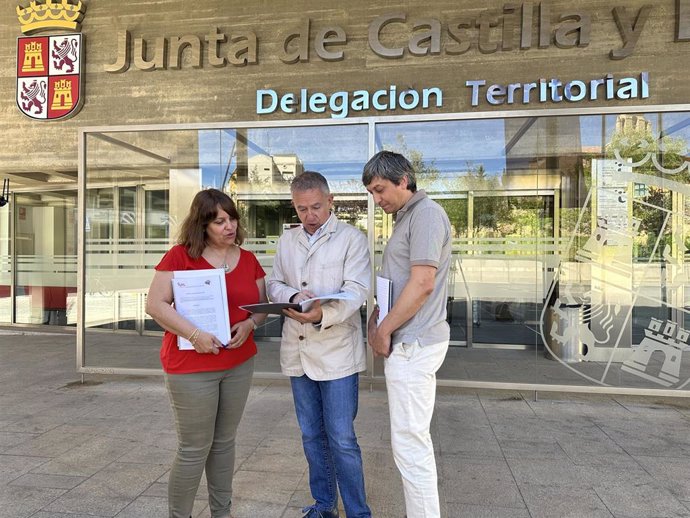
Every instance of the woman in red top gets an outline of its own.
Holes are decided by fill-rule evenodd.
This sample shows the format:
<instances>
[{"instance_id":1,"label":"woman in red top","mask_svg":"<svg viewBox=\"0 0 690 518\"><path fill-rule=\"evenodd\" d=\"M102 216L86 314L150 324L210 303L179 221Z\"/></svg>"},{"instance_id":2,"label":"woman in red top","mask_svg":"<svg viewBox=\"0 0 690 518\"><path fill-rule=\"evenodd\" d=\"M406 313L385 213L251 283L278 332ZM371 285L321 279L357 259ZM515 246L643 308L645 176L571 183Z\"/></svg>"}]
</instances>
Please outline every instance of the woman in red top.
<instances>
[{"instance_id":1,"label":"woman in red top","mask_svg":"<svg viewBox=\"0 0 690 518\"><path fill-rule=\"evenodd\" d=\"M266 301L264 271L252 253L239 247L245 238L235 203L224 193L214 188L197 192L181 229L178 244L168 251L157 266L148 294L146 311L165 331L160 355L171 404L175 417L178 440L177 453L170 472L168 489L170 518L190 518L202 471L206 470L211 518L230 518L235 452L236 431L247 400L253 372L253 357L257 351L252 332L265 320L265 315L251 315L238 306ZM172 273L177 270L197 270L223 267L225 271L232 339L225 345L215 336L196 327L173 309ZM194 350L178 350L177 335L186 338L194 345Z\"/></svg>"}]
</instances>

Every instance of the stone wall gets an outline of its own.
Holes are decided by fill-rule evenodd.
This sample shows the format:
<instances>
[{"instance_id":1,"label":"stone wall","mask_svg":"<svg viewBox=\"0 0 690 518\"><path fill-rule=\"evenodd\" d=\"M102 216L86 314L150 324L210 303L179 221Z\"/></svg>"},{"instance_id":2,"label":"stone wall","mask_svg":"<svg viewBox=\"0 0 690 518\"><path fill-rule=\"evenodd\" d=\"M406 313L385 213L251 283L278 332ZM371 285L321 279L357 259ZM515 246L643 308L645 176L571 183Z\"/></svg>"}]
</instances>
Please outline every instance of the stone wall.
<instances>
[{"instance_id":1,"label":"stone wall","mask_svg":"<svg viewBox=\"0 0 690 518\"><path fill-rule=\"evenodd\" d=\"M443 91L443 107L393 111L361 110L355 116L455 113L533 109L661 105L687 103L690 98L690 84L684 74L690 53L690 41L674 41L685 30L687 0L660 0L653 3L640 0L572 0L507 4L499 1L437 0L398 3L355 0L349 2L282 0L247 2L223 0L173 0L113 2L83 0L87 8L81 29L85 39L84 106L76 116L65 121L43 122L28 119L16 108L16 39L21 33L13 2L5 3L0 11L0 131L4 138L0 151L0 172L54 172L71 175L77 170L77 128L93 126L287 120L330 117L328 113L256 114L257 89L272 89L284 94L306 88L311 92L374 91L395 85L398 90L437 87ZM523 84L551 78L588 81L613 74L614 78L638 77L642 71L649 73L649 95L645 98L567 102L538 102L491 105L481 93L478 105L474 107L466 80L485 80L487 84ZM105 71L117 67L118 43L129 33L131 54L135 54L137 39L147 42L147 61L155 61L156 38L164 38L169 53L165 60L159 52L154 69L148 71L131 56L129 70L117 73ZM384 26L379 39L383 49L404 48L402 58L388 58L378 55L369 32L378 16L396 12L398 21ZM200 67L192 50L184 50L179 68L174 68L173 39L185 36L197 37L201 45ZM424 24L440 27L439 53L419 55L433 45L423 39ZM299 51L309 22L309 50L291 64L287 53ZM234 55L254 34L256 38L256 52ZM324 38L335 43L316 49L319 33L331 28ZM301 30L302 37L294 38L286 53L282 47L286 37ZM222 33L229 40L224 43L208 43ZM522 13L532 13L531 31L523 30L531 21ZM222 61L236 61L249 60L243 67ZM521 90L515 90L515 99L521 99ZM682 32L675 26L680 16Z\"/></svg>"}]
</instances>

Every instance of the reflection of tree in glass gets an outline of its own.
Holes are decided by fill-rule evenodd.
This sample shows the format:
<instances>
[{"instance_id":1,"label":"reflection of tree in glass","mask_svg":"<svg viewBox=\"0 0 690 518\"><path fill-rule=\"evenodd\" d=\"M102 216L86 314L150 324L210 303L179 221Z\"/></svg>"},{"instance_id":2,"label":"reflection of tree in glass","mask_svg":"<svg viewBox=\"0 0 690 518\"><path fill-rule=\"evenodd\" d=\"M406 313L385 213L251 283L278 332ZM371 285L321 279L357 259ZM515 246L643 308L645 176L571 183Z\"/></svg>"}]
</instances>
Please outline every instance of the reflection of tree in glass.
<instances>
[{"instance_id":1,"label":"reflection of tree in glass","mask_svg":"<svg viewBox=\"0 0 690 518\"><path fill-rule=\"evenodd\" d=\"M688 144L683 138L659 135L653 132L651 123L641 116L628 115L617 118L616 129L611 136L611 140L606 146L606 158L615 158L616 154L620 157L631 161L634 173L662 178L672 190L674 185L686 184L690 179L687 167L677 174L666 174L655 166L653 158L666 170L674 170L687 161ZM633 203L633 217L641 221L638 234L634 239L634 256L639 259L650 259L667 214L666 210L672 210L671 190L643 183L634 185L633 199L643 203ZM672 243L671 225L667 224L657 246L655 258L660 258L665 246Z\"/></svg>"},{"instance_id":2,"label":"reflection of tree in glass","mask_svg":"<svg viewBox=\"0 0 690 518\"><path fill-rule=\"evenodd\" d=\"M467 161L464 170L448 174L441 173L433 161L424 161L423 152L408 148L403 136L398 136L396 146L389 146L385 148L400 153L407 157L416 171L418 187L426 190L432 197L436 194L444 194L457 195L450 198L441 198L437 200L447 213L454 232L454 237L481 238L553 236L553 215L552 208L543 196L528 196L512 197L495 193L503 189L500 177L487 174L485 166ZM471 232L468 222L469 208L468 199L471 195L473 204Z\"/></svg>"},{"instance_id":3,"label":"reflection of tree in glass","mask_svg":"<svg viewBox=\"0 0 690 518\"><path fill-rule=\"evenodd\" d=\"M248 173L248 179L249 183L253 188L258 189L271 186L272 182L272 171L270 176L264 174L260 174L259 169L257 165L253 165Z\"/></svg>"},{"instance_id":4,"label":"reflection of tree in glass","mask_svg":"<svg viewBox=\"0 0 690 518\"><path fill-rule=\"evenodd\" d=\"M642 116L626 115L628 116L619 116L616 122L616 129L612 134L610 142L606 146L606 158L615 158L616 150L622 159L631 159L635 173L645 174L664 177L663 171L656 168L653 162L652 157L665 169L670 170L676 169L687 160L688 144L682 137L673 137L669 135L657 134L653 132L651 123ZM665 176L667 179L680 182L688 182L690 175L686 167L680 174Z\"/></svg>"},{"instance_id":5,"label":"reflection of tree in glass","mask_svg":"<svg viewBox=\"0 0 690 518\"><path fill-rule=\"evenodd\" d=\"M581 172L583 183L583 190L578 190L573 206L563 206L564 201L562 196L560 201L561 205L558 212L559 224L559 234L561 238L561 243L573 240L571 248L563 247L558 249L563 261L575 261L575 253L590 239L592 228L592 219L591 202L585 207L586 194L592 189L592 159L600 159L601 155L599 147L594 151L588 151L583 148L576 166L581 168ZM575 178L579 175L573 172L569 175Z\"/></svg>"},{"instance_id":6,"label":"reflection of tree in glass","mask_svg":"<svg viewBox=\"0 0 690 518\"><path fill-rule=\"evenodd\" d=\"M647 205L637 203L633 204L633 216L641 221L638 233L633 242L634 250L634 256L639 259L647 259L652 258L652 251L662 229L667 213L657 207L671 210L671 191L655 187L648 187L646 195L641 198ZM671 243L671 226L668 222L654 255L654 259L661 259L665 245Z\"/></svg>"},{"instance_id":7,"label":"reflection of tree in glass","mask_svg":"<svg viewBox=\"0 0 690 518\"><path fill-rule=\"evenodd\" d=\"M397 144L393 146L384 146L384 150L396 152L403 155L408 159L416 173L417 185L418 189L424 189L432 192L434 183L439 179L441 175L433 160L427 164L424 160L422 151L411 149L408 146L403 135L397 135Z\"/></svg>"}]
</instances>

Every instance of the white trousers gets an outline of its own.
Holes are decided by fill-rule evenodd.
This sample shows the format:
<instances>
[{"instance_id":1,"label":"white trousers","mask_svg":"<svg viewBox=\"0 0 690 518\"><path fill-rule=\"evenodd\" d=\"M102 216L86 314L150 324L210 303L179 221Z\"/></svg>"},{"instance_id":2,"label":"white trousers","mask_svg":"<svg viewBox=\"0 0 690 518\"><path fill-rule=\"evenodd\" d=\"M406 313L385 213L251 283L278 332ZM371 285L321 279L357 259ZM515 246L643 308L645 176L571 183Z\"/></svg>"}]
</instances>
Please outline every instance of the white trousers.
<instances>
[{"instance_id":1,"label":"white trousers","mask_svg":"<svg viewBox=\"0 0 690 518\"><path fill-rule=\"evenodd\" d=\"M385 375L389 405L391 428L391 441L394 458L402 478L405 499L407 518L440 518L440 511L436 465L430 431L430 426L435 402L436 388L436 373L443 362L448 349L448 341L422 347L415 343L403 343L395 344L391 354L385 361Z\"/></svg>"}]
</instances>

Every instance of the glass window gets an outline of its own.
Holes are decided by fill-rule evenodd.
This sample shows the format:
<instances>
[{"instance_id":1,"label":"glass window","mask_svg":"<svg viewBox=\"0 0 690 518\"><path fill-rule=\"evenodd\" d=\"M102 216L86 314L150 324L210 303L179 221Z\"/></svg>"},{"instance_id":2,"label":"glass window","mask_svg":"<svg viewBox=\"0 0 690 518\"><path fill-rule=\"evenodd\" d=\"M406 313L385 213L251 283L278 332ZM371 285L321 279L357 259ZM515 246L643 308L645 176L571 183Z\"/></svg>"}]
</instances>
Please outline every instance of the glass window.
<instances>
[{"instance_id":1,"label":"glass window","mask_svg":"<svg viewBox=\"0 0 690 518\"><path fill-rule=\"evenodd\" d=\"M114 196L114 190L111 188L96 188L87 190L86 201L86 212L85 231L90 239L99 239L108 240L112 239L115 234L114 221L115 221L114 214L115 207Z\"/></svg>"},{"instance_id":2,"label":"glass window","mask_svg":"<svg viewBox=\"0 0 690 518\"><path fill-rule=\"evenodd\" d=\"M684 114L644 114L612 116L534 117L473 121L379 124L375 127L377 147L402 152L415 164L419 175L418 184L444 207L452 223L454 268L449 279L448 321L451 327L451 351L438 376L449 379L557 384L586 384L643 387L683 387L690 378L690 371L682 366L679 353L687 339L686 264L688 154L690 119ZM379 255L392 228L389 218L377 212L374 222ZM499 362L509 362L514 368L491 368Z\"/></svg>"},{"instance_id":3,"label":"glass window","mask_svg":"<svg viewBox=\"0 0 690 518\"><path fill-rule=\"evenodd\" d=\"M118 227L118 233L119 239L127 239L132 240L137 237L137 222L138 218L137 209L137 187L121 187L117 189L118 197L117 215Z\"/></svg>"},{"instance_id":4,"label":"glass window","mask_svg":"<svg viewBox=\"0 0 690 518\"><path fill-rule=\"evenodd\" d=\"M359 179L367 156L368 131L366 125L337 126L185 131L150 131L89 134L86 178L89 206L85 231L85 323L87 330L85 345L87 365L126 368L159 368L157 350L160 344L160 327L144 313L146 293L154 267L173 243L193 197L200 188L213 187L227 191L236 202L248 235L243 247L255 253L266 272L270 273L277 240L285 229L300 223L291 205L289 186L291 180L306 170L317 170L326 176L335 197L335 211L340 219L367 231L367 194ZM282 322L280 317L272 316L255 333L263 341L256 369L276 373L280 368L276 361ZM102 331L106 330L135 331L141 336L122 345L122 355L102 345ZM156 349L156 354L126 354L137 342Z\"/></svg>"},{"instance_id":5,"label":"glass window","mask_svg":"<svg viewBox=\"0 0 690 518\"><path fill-rule=\"evenodd\" d=\"M159 239L167 241L170 236L169 231L169 199L167 190L156 189L145 191L145 205L146 209L145 220L145 237L148 239Z\"/></svg>"},{"instance_id":6,"label":"glass window","mask_svg":"<svg viewBox=\"0 0 690 518\"><path fill-rule=\"evenodd\" d=\"M159 328L142 312L153 267L173 242L194 194L203 187L225 189L236 201L248 234L246 244L269 274L277 241L284 230L298 223L290 202L289 181L306 170L319 170L329 179L339 217L374 237L374 266L380 265L382 252L394 226L393 217L373 208L359 179L368 157L368 143L405 154L417 169L418 185L444 208L452 225L452 266L448 282L447 317L451 332L451 349L438 377L442 380L683 389L690 383L690 366L684 353L690 333L687 256L690 239L689 163L690 117L684 113L497 118L492 119L392 122L263 128L96 133L87 135L85 250L85 310L87 365L158 368ZM259 371L277 373L281 318L273 317L256 333L260 340ZM138 338L121 344L122 353L100 346L102 329L137 331ZM374 375L382 375L382 361L373 364ZM133 223L123 222L124 213L132 213Z\"/></svg>"},{"instance_id":7,"label":"glass window","mask_svg":"<svg viewBox=\"0 0 690 518\"><path fill-rule=\"evenodd\" d=\"M15 291L15 322L28 324L75 325L77 260L76 217L76 191L47 191L43 192L16 194L15 219L16 286Z\"/></svg>"}]
</instances>

